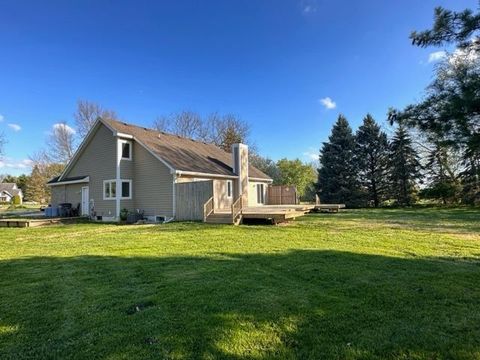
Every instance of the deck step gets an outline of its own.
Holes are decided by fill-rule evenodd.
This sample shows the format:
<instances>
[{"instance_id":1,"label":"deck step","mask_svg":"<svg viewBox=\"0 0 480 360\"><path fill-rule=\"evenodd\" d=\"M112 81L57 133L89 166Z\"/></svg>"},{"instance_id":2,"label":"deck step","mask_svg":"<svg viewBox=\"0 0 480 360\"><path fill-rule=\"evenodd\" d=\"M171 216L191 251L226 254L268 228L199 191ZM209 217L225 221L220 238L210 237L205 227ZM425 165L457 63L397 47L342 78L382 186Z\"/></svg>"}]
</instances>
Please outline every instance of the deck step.
<instances>
[{"instance_id":1,"label":"deck step","mask_svg":"<svg viewBox=\"0 0 480 360\"><path fill-rule=\"evenodd\" d=\"M207 223L218 224L233 224L232 217L232 215L228 213L215 213L210 215L209 215L206 220Z\"/></svg>"}]
</instances>

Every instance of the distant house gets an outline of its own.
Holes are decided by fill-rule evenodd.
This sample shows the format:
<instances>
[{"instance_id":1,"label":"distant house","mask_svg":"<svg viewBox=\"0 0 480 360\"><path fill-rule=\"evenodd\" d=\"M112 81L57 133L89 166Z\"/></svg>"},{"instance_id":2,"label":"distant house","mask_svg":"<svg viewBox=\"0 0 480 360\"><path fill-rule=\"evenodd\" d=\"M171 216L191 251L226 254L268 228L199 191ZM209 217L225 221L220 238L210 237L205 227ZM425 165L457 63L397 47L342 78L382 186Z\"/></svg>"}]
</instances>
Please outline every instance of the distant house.
<instances>
[{"instance_id":1,"label":"distant house","mask_svg":"<svg viewBox=\"0 0 480 360\"><path fill-rule=\"evenodd\" d=\"M154 221L177 219L184 220L205 220L205 209L211 205L215 211L230 211L233 204L241 198L241 206L261 206L266 202L267 186L272 182L271 178L248 163L248 147L242 143L233 145L231 154L224 151L217 146L112 120L99 119L95 124L62 174L48 182L52 192L51 206L57 206L62 203L71 203L73 207L79 206L81 213L105 221L119 220L121 211L125 209L132 213L144 213L145 217Z\"/></svg>"},{"instance_id":2,"label":"distant house","mask_svg":"<svg viewBox=\"0 0 480 360\"><path fill-rule=\"evenodd\" d=\"M17 187L16 183L0 183L0 202L5 203L9 203L13 202L14 199L17 195L18 199L18 203L21 204L23 201L23 195L22 190Z\"/></svg>"}]
</instances>

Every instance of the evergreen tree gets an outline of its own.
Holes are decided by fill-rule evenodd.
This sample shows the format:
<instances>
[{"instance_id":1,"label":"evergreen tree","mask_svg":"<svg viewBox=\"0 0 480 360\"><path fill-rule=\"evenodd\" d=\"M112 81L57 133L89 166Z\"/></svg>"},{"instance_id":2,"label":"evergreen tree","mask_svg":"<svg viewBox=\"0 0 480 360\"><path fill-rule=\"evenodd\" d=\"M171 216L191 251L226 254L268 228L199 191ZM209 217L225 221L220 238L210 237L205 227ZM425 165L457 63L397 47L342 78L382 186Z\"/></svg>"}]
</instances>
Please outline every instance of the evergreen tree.
<instances>
[{"instance_id":1,"label":"evergreen tree","mask_svg":"<svg viewBox=\"0 0 480 360\"><path fill-rule=\"evenodd\" d=\"M427 89L426 95L420 102L407 106L401 111L391 110L389 116L392 121L416 128L424 133L430 138L435 138L448 141L449 145L462 153L464 170L461 174L461 179L463 202L472 204L480 203L480 134L479 130L480 98L480 11L475 12L469 9L459 12L452 11L440 7L435 9L434 23L431 29L419 32L413 32L410 36L414 45L423 47L436 46L456 45L456 49L437 67L435 79Z\"/></svg>"},{"instance_id":2,"label":"evergreen tree","mask_svg":"<svg viewBox=\"0 0 480 360\"><path fill-rule=\"evenodd\" d=\"M320 152L320 168L318 171L318 179L317 188L319 191L321 201L327 203L344 203L350 207L359 205L359 186L357 180L357 171L356 162L354 154L355 150L355 140L350 126L347 120L343 115L339 115L337 122L333 126L329 141L324 143Z\"/></svg>"},{"instance_id":3,"label":"evergreen tree","mask_svg":"<svg viewBox=\"0 0 480 360\"><path fill-rule=\"evenodd\" d=\"M428 152L427 161L425 165L428 184L428 186L421 191L419 195L424 198L428 199L441 200L445 204L453 202L458 199L461 188L458 178L459 177L455 170L455 164L459 163L458 156L452 147L447 146L441 142L433 142L433 148Z\"/></svg>"},{"instance_id":4,"label":"evergreen tree","mask_svg":"<svg viewBox=\"0 0 480 360\"><path fill-rule=\"evenodd\" d=\"M391 195L399 205L408 206L414 203L414 195L417 181L421 178L421 167L418 155L412 145L412 141L406 129L403 125L399 125L396 130L391 142L389 154L390 168L390 183Z\"/></svg>"},{"instance_id":5,"label":"evergreen tree","mask_svg":"<svg viewBox=\"0 0 480 360\"><path fill-rule=\"evenodd\" d=\"M370 114L367 114L358 130L356 134L356 152L357 164L359 171L359 182L365 190L365 199L368 204L373 204L376 208L384 198L387 185L388 147L388 142L386 134L381 131L380 127L375 121Z\"/></svg>"}]
</instances>

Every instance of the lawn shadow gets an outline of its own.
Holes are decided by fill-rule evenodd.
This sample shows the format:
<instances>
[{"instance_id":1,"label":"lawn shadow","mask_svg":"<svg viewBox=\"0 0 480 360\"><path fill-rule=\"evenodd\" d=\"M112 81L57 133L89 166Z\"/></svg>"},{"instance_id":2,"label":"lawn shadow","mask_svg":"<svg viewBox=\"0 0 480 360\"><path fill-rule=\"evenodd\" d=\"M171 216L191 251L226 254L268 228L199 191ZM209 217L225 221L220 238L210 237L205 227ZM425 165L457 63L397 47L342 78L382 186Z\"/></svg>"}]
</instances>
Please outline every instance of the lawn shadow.
<instances>
[{"instance_id":1,"label":"lawn shadow","mask_svg":"<svg viewBox=\"0 0 480 360\"><path fill-rule=\"evenodd\" d=\"M303 250L270 254L216 254L206 257L116 257L86 256L65 258L53 257L38 257L0 261L0 359L38 358L88 359L95 358L150 359L166 358L245 359L296 358L301 359L344 358L476 358L480 352L480 286L480 260L473 258L463 261L431 258L411 259L366 255L344 252Z\"/></svg>"}]
</instances>

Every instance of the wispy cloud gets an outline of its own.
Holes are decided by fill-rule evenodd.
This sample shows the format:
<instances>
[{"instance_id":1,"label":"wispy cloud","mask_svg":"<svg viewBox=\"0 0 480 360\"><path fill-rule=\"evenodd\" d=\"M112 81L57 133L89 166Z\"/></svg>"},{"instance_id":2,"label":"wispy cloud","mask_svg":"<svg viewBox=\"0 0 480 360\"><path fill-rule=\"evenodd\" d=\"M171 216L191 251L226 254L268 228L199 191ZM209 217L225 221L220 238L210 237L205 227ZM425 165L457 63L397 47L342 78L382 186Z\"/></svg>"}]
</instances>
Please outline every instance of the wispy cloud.
<instances>
[{"instance_id":1,"label":"wispy cloud","mask_svg":"<svg viewBox=\"0 0 480 360\"><path fill-rule=\"evenodd\" d=\"M53 125L53 130L56 131L60 131L65 130L67 133L74 134L76 133L75 129L74 129L68 125L64 123L57 123Z\"/></svg>"},{"instance_id":2,"label":"wispy cloud","mask_svg":"<svg viewBox=\"0 0 480 360\"><path fill-rule=\"evenodd\" d=\"M28 159L17 160L10 158L7 157L0 161L0 169L20 170L24 170L29 169L31 168L33 164L32 160Z\"/></svg>"},{"instance_id":3,"label":"wispy cloud","mask_svg":"<svg viewBox=\"0 0 480 360\"><path fill-rule=\"evenodd\" d=\"M302 154L305 158L311 161L315 161L318 160L319 155L320 154L313 149L314 148L310 148Z\"/></svg>"},{"instance_id":4,"label":"wispy cloud","mask_svg":"<svg viewBox=\"0 0 480 360\"><path fill-rule=\"evenodd\" d=\"M337 105L336 104L330 97L326 97L319 100L319 101L325 108L329 110L331 109L335 109Z\"/></svg>"},{"instance_id":5,"label":"wispy cloud","mask_svg":"<svg viewBox=\"0 0 480 360\"><path fill-rule=\"evenodd\" d=\"M429 54L428 62L430 63L439 61L445 58L446 58L447 54L445 51L437 51Z\"/></svg>"},{"instance_id":6,"label":"wispy cloud","mask_svg":"<svg viewBox=\"0 0 480 360\"><path fill-rule=\"evenodd\" d=\"M0 115L0 122L3 122L4 121L4 117L1 113Z\"/></svg>"},{"instance_id":7,"label":"wispy cloud","mask_svg":"<svg viewBox=\"0 0 480 360\"><path fill-rule=\"evenodd\" d=\"M20 125L12 123L10 123L9 122L8 127L12 129L13 131L18 132L22 129Z\"/></svg>"},{"instance_id":8,"label":"wispy cloud","mask_svg":"<svg viewBox=\"0 0 480 360\"><path fill-rule=\"evenodd\" d=\"M302 12L305 14L309 14L314 13L317 11L317 4L315 0L303 0L301 3Z\"/></svg>"}]
</instances>

